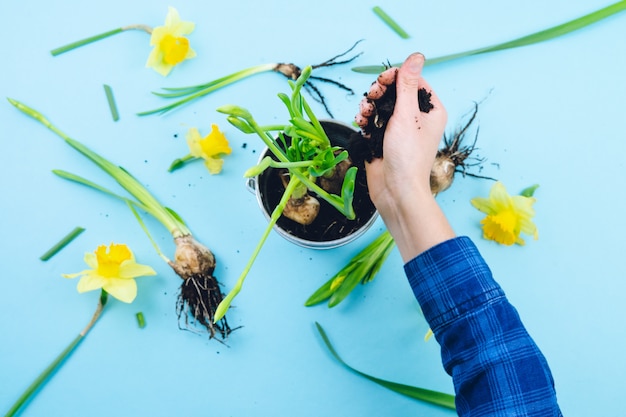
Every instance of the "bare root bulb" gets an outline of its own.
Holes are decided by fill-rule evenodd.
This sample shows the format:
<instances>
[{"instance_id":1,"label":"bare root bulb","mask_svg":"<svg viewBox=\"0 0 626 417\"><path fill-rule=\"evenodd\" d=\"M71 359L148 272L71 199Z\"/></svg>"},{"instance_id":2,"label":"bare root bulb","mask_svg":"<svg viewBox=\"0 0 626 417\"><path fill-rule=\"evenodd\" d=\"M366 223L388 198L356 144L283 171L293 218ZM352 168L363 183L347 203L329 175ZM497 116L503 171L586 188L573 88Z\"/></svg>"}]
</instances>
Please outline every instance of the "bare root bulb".
<instances>
[{"instance_id":1,"label":"bare root bulb","mask_svg":"<svg viewBox=\"0 0 626 417\"><path fill-rule=\"evenodd\" d=\"M168 263L183 280L177 302L177 311L179 322L184 314L186 324L189 324L189 316L197 323L201 325L209 332L210 338L214 338L218 333L223 341L231 331L225 317L217 323L213 323L215 312L223 297L218 281L213 275L216 264L214 255L208 248L197 241L190 235L175 238L176 247L175 260Z\"/></svg>"},{"instance_id":2,"label":"bare root bulb","mask_svg":"<svg viewBox=\"0 0 626 417\"><path fill-rule=\"evenodd\" d=\"M310 225L317 217L320 210L320 203L316 198L306 194L305 196L297 199L291 198L288 201L283 211L284 216L302 225Z\"/></svg>"},{"instance_id":3,"label":"bare root bulb","mask_svg":"<svg viewBox=\"0 0 626 417\"><path fill-rule=\"evenodd\" d=\"M452 160L445 156L438 156L435 160L433 167L430 174L430 186L433 194L437 194L449 188L453 181L456 170L456 166Z\"/></svg>"},{"instance_id":4,"label":"bare root bulb","mask_svg":"<svg viewBox=\"0 0 626 417\"><path fill-rule=\"evenodd\" d=\"M323 106L329 117L334 118L326 102L325 98L313 81L314 80L334 85L347 92L352 96L355 92L344 84L333 79L315 76L311 75L304 85L304 89L319 103ZM354 45L344 52L333 57L319 64L310 66L315 70L319 68L328 67L350 63L363 53L360 53L341 61L337 59L343 57L352 51L362 40L358 40ZM274 67L274 71L282 74L289 79L296 80L301 74L301 68L292 63L279 63Z\"/></svg>"},{"instance_id":5,"label":"bare root bulb","mask_svg":"<svg viewBox=\"0 0 626 417\"><path fill-rule=\"evenodd\" d=\"M479 165L485 160L478 158L473 158L475 163L467 163L476 147L479 129L477 127L474 142L470 145L464 146L463 144L467 131L474 121L478 111L478 103L475 103L474 110L467 123L459 128L450 136L444 134L443 141L444 146L438 150L430 177L431 190L435 194L445 190L449 188L453 181L455 172L460 172L464 175L467 175L479 178L496 180L492 178L469 173L465 170L468 166Z\"/></svg>"},{"instance_id":6,"label":"bare root bulb","mask_svg":"<svg viewBox=\"0 0 626 417\"><path fill-rule=\"evenodd\" d=\"M318 178L317 182L320 187L329 193L337 195L341 195L341 192L343 184L343 180L348 170L353 164L349 158L342 161L334 167L335 168L329 176L322 176Z\"/></svg>"}]
</instances>

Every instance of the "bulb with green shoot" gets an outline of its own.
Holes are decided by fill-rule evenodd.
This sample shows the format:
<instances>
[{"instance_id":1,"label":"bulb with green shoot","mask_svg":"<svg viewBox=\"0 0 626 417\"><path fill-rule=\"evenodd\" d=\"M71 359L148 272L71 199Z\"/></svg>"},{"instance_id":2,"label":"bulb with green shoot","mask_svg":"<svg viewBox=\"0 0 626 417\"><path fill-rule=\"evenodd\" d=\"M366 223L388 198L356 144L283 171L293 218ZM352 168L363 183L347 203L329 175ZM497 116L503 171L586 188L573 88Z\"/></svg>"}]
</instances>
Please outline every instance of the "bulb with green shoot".
<instances>
[{"instance_id":1,"label":"bulb with green shoot","mask_svg":"<svg viewBox=\"0 0 626 417\"><path fill-rule=\"evenodd\" d=\"M301 93L312 71L310 66L303 69L299 78L295 81L289 80L292 95L282 94L277 95L289 111L289 123L285 125L260 126L249 111L236 105L225 105L216 110L227 115L227 120L245 134L257 134L267 147L270 154L245 173L245 177L256 177L269 168L276 169L283 180L284 191L278 204L272 211L268 225L238 280L233 288L220 304L216 312L216 320L224 315L235 297L241 289L244 281L270 232L278 220L283 215L300 224L310 224L315 218L319 210L319 199L323 199L347 218L353 220L356 216L352 203L355 189L355 180L358 168L353 166L346 150L332 144L318 119Z\"/></svg>"},{"instance_id":2,"label":"bulb with green shoot","mask_svg":"<svg viewBox=\"0 0 626 417\"><path fill-rule=\"evenodd\" d=\"M222 341L232 332L224 315L215 320L215 310L222 300L222 294L217 280L213 274L216 264L215 256L206 246L196 240L188 227L179 215L171 209L162 205L139 181L126 170L101 156L80 142L70 137L54 125L39 112L14 99L8 99L10 103L23 113L31 117L52 131L69 145L104 171L133 197L125 197L80 176L61 170L52 170L56 175L68 180L81 184L115 198L127 204L146 233L159 255L183 280L178 298L177 309L179 320L184 317L185 323L189 322L189 316L208 331L211 338L218 336ZM162 224L173 237L176 247L173 260L166 257L152 238L140 216L138 210L146 212Z\"/></svg>"},{"instance_id":3,"label":"bulb with green shoot","mask_svg":"<svg viewBox=\"0 0 626 417\"><path fill-rule=\"evenodd\" d=\"M231 84L258 74L270 72L275 72L281 74L290 80L296 80L302 75L302 68L292 63L275 62L271 63L259 64L233 73L202 84L182 87L164 87L161 92L152 92L158 97L175 100L174 102L158 108L137 113L142 116L156 114L164 114L184 105L201 98ZM342 83L332 79L319 76L309 76L303 87L312 97L324 107L329 116L333 117L325 98L314 82L315 81L331 84L353 95L354 91ZM361 41L357 41L354 45L344 52L333 57L319 64L311 65L311 69L317 69L350 63L362 54L360 53L344 60L338 60L353 50Z\"/></svg>"}]
</instances>

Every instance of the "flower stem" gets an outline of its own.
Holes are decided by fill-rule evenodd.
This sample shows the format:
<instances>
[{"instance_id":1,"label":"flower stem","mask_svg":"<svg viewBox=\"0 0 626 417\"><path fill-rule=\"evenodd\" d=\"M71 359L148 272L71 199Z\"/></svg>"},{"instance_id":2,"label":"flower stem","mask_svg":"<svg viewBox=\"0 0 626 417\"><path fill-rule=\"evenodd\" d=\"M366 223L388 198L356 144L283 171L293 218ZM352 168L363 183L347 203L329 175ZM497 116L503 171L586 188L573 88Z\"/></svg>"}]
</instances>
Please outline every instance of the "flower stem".
<instances>
[{"instance_id":1,"label":"flower stem","mask_svg":"<svg viewBox=\"0 0 626 417\"><path fill-rule=\"evenodd\" d=\"M173 161L168 169L168 172L172 172L180 168L185 164L190 161L194 160L198 158L190 154L189 154L185 156L177 159Z\"/></svg>"},{"instance_id":2,"label":"flower stem","mask_svg":"<svg viewBox=\"0 0 626 417\"><path fill-rule=\"evenodd\" d=\"M134 30L132 29L142 30L150 34L152 33L152 28L146 25L137 24L135 25L130 25L114 29L103 33L79 40L63 46L56 48L51 51L52 56L56 56L91 43L95 42L120 33L127 30Z\"/></svg>"},{"instance_id":3,"label":"flower stem","mask_svg":"<svg viewBox=\"0 0 626 417\"><path fill-rule=\"evenodd\" d=\"M90 330L97 321L101 314L108 298L108 294L102 289L96 310L88 324L75 338L31 384L22 394L6 414L5 417L12 417L26 404L49 379L53 374L74 351Z\"/></svg>"},{"instance_id":4,"label":"flower stem","mask_svg":"<svg viewBox=\"0 0 626 417\"><path fill-rule=\"evenodd\" d=\"M286 206L289 199L298 185L300 185L300 181L296 178L292 177L280 201L272 213L268 225L249 260L235 285L227 295L220 303L217 308L214 317L214 323L217 323L226 313L232 301L240 291L245 280L260 251L273 227L282 214Z\"/></svg>"}]
</instances>

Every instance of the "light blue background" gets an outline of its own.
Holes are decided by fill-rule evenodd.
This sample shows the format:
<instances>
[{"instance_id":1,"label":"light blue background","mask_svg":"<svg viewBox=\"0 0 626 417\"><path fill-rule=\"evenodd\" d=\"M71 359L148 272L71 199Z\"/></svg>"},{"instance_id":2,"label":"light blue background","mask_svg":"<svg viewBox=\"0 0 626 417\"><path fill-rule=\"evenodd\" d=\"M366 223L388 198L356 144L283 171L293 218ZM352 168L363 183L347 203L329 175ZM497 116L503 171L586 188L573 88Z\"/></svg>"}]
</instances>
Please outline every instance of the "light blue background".
<instances>
[{"instance_id":1,"label":"light blue background","mask_svg":"<svg viewBox=\"0 0 626 417\"><path fill-rule=\"evenodd\" d=\"M303 307L304 300L384 228L380 220L363 238L338 250L318 251L296 247L272 233L228 317L232 326L245 326L231 335L228 348L204 336L178 330L175 308L179 279L155 252L128 209L112 199L55 177L50 169L64 169L112 186L107 178L53 134L6 103L0 101L0 174L2 238L0 245L0 411L5 411L47 364L84 328L96 305L97 292L79 295L73 282L59 276L84 269L83 254L111 241L128 243L140 262L154 266L159 276L138 279L139 295L131 306L112 300L100 321L79 348L24 411L23 416L161 416L184 415L241 416L449 416L455 414L398 395L347 372L327 354L312 324L319 320L344 359L362 371L395 381L452 393L451 379L441 369L438 343L421 340L427 328L403 274L401 258L395 250L374 282L359 288L336 309ZM505 41L569 20L610 4L602 0L532 0L494 3L488 0L424 2L317 1L313 2L112 1L96 3L69 0L48 2L14 1L3 4L0 96L16 98L43 112L61 129L132 172L166 204L180 212L198 238L213 250L218 260L217 275L226 290L232 286L266 224L254 198L245 188L241 173L256 162L261 144L230 127L214 108L231 103L247 107L261 123L284 122L286 115L276 93L289 90L281 75L268 73L241 82L166 116L136 117L135 113L165 104L149 91L204 82L253 65L269 62L320 63L364 38L356 66L401 61L416 49L432 57ZM626 65L626 14L622 14L548 43L461 60L425 69L425 75L448 108L450 130L480 99L478 154L486 159L481 173L501 179L512 194L537 182L536 222L541 237L523 247L503 247L481 239L480 215L468 200L488 193L491 182L458 176L452 188L438 198L457 232L474 239L552 367L561 408L566 416L622 416L626 310L623 236L626 230L624 188ZM150 50L145 32L127 32L54 58L48 51L69 42L127 24L162 25L168 4L177 7L183 19L198 24L190 39L199 56L164 78L143 66ZM187 153L184 135L190 126L207 133L212 122L220 124L234 148L221 175L211 177L200 162L168 174L170 161ZM352 97L330 86L321 86L338 120L350 122L373 76L352 73L351 65L318 71L318 75L340 79L358 93ZM87 231L47 263L37 258L76 225ZM413 36L402 41L370 11L374 5L380 5ZM167 255L173 252L171 237L158 223L148 219L147 225ZM102 85L112 86L122 119L112 122ZM139 330L134 316L142 310L148 325Z\"/></svg>"}]
</instances>

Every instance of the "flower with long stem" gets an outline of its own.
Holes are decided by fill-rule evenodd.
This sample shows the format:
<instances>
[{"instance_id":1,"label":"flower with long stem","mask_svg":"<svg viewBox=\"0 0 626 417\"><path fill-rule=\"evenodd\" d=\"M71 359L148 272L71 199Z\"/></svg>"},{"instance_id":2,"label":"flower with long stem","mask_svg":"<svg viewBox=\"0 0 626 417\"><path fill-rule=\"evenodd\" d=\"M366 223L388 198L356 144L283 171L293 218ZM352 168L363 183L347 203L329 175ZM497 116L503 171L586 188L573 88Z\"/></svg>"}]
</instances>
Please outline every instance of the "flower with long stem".
<instances>
[{"instance_id":1,"label":"flower with long stem","mask_svg":"<svg viewBox=\"0 0 626 417\"><path fill-rule=\"evenodd\" d=\"M93 327L100 317L107 302L109 294L117 299L126 303L131 303L136 298L137 288L134 279L141 276L153 275L157 274L150 266L139 264L135 261L134 253L125 244L111 244L108 248L104 245L99 246L93 253L86 253L84 260L91 269L83 271L77 274L63 274L67 278L82 276L78 286L78 292L100 289L100 294L96 309L88 324L56 358L42 372L26 389L15 402L4 417L12 417L27 405L30 399L39 392L39 391L55 372L71 355Z\"/></svg>"},{"instance_id":2,"label":"flower with long stem","mask_svg":"<svg viewBox=\"0 0 626 417\"><path fill-rule=\"evenodd\" d=\"M125 169L109 161L78 141L73 139L58 128L39 112L14 99L8 99L10 103L23 113L33 118L61 138L69 145L102 169L134 198L129 198L117 194L80 176L59 170L53 171L56 175L104 193L126 203L135 216L155 247L160 257L166 261L183 280L178 300L177 309L180 319L182 315L190 315L209 332L211 339L218 333L223 340L232 331L224 317L214 321L214 311L223 298L217 280L213 274L216 264L214 255L208 248L196 240L182 218L173 210L164 206L133 176ZM162 224L171 233L177 248L172 261L161 252L137 213L137 209L145 211Z\"/></svg>"},{"instance_id":3,"label":"flower with long stem","mask_svg":"<svg viewBox=\"0 0 626 417\"><path fill-rule=\"evenodd\" d=\"M471 200L471 204L480 211L487 215L481 222L484 238L508 246L515 244L524 245L526 241L519 235L523 233L538 238L538 231L532 220L535 214L533 207L536 200L532 195L537 187L530 187L518 195L510 196L501 182L496 182L491 189L488 198L477 197Z\"/></svg>"},{"instance_id":4,"label":"flower with long stem","mask_svg":"<svg viewBox=\"0 0 626 417\"><path fill-rule=\"evenodd\" d=\"M192 160L203 159L206 167L211 174L217 174L221 172L224 161L220 156L231 154L232 150L227 139L216 124L212 124L211 132L203 138L197 128L190 128L186 136L187 143L190 150L189 154L172 162L169 168L170 172L181 167L184 164Z\"/></svg>"},{"instance_id":5,"label":"flower with long stem","mask_svg":"<svg viewBox=\"0 0 626 417\"><path fill-rule=\"evenodd\" d=\"M56 56L86 45L129 30L141 30L151 35L150 44L153 48L146 63L146 66L152 68L163 76L167 76L175 66L186 60L196 56L195 51L191 48L187 36L195 29L195 23L181 20L178 12L174 7L169 7L164 26L153 27L143 24L136 24L124 26L73 42L69 44L56 48L51 51L52 56Z\"/></svg>"},{"instance_id":6,"label":"flower with long stem","mask_svg":"<svg viewBox=\"0 0 626 417\"><path fill-rule=\"evenodd\" d=\"M151 110L140 112L139 116L158 114L164 114L181 106L201 98L219 89L257 74L269 72L277 72L292 80L298 79L302 73L302 69L293 63L267 63L253 66L202 84L183 87L165 87L162 92L153 92L154 95L167 99L177 99L173 103ZM323 105L329 116L333 117L323 95L312 81L317 81L332 84L354 95L354 91L345 85L332 79L316 76L309 76L303 87L311 94L314 99ZM312 69L327 67L349 63L361 55L359 54L345 60L337 60L352 51L360 41L358 41L348 50L317 65L311 65Z\"/></svg>"}]
</instances>

